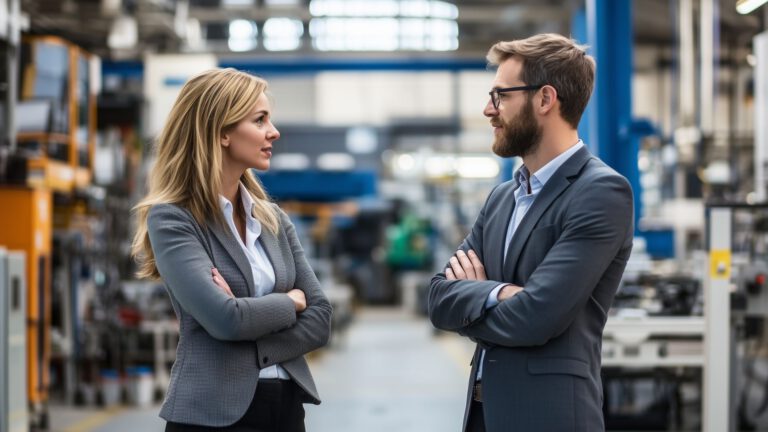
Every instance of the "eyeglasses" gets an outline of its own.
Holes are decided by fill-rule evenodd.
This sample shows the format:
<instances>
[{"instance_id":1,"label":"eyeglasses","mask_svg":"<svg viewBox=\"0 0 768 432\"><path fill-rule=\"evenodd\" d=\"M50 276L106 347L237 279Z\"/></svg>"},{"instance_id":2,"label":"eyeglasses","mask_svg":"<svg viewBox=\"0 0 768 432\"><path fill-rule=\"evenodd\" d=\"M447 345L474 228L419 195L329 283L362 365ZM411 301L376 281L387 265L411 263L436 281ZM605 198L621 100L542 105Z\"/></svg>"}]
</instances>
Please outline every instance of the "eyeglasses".
<instances>
[{"instance_id":1,"label":"eyeglasses","mask_svg":"<svg viewBox=\"0 0 768 432\"><path fill-rule=\"evenodd\" d=\"M494 109L499 110L500 98L501 93L517 91L537 90L543 87L545 84L540 84L538 85L530 85L513 87L493 89L493 90L489 92Z\"/></svg>"}]
</instances>

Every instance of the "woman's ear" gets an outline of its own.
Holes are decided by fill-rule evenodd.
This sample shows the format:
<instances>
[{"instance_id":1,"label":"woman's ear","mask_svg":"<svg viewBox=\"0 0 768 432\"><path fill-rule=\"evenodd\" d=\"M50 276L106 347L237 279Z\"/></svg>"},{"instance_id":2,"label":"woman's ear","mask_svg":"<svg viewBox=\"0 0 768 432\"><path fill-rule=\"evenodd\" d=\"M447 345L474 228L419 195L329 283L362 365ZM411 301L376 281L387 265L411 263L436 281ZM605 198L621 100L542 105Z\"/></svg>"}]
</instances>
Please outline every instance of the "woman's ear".
<instances>
[{"instance_id":1,"label":"woman's ear","mask_svg":"<svg viewBox=\"0 0 768 432\"><path fill-rule=\"evenodd\" d=\"M230 143L230 138L228 134L224 133L221 134L220 142L221 146L226 148L229 147Z\"/></svg>"}]
</instances>

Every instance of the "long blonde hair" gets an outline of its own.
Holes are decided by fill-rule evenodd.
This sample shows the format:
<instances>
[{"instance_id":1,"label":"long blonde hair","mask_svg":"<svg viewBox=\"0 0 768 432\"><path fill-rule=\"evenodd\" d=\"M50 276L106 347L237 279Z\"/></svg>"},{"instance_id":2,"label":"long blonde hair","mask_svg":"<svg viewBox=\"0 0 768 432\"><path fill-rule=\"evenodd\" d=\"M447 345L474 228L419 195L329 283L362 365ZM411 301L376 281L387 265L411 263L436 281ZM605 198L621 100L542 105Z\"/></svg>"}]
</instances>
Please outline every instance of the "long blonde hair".
<instances>
[{"instance_id":1,"label":"long blonde hair","mask_svg":"<svg viewBox=\"0 0 768 432\"><path fill-rule=\"evenodd\" d=\"M156 161L148 176L148 194L133 209L137 218L137 227L132 246L132 253L139 267L137 277L159 279L158 272L147 229L147 219L150 208L155 204L170 203L188 209L201 226L211 223L224 223L219 206L219 196L221 187L222 152L220 141L223 133L248 116L260 95L267 90L266 80L230 68L206 71L190 79L182 88L169 114L168 119L155 144ZM278 216L261 184L248 169L240 179L255 201L253 214L269 231L276 233L278 229Z\"/></svg>"}]
</instances>

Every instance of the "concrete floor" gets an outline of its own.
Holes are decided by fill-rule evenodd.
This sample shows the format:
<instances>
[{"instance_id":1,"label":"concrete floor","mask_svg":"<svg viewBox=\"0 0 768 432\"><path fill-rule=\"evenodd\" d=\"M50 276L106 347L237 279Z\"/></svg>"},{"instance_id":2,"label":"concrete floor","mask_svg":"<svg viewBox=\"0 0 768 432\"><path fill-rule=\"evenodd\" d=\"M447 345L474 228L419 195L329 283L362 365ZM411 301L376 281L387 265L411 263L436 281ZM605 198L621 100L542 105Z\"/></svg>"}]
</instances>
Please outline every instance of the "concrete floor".
<instances>
[{"instance_id":1,"label":"concrete floor","mask_svg":"<svg viewBox=\"0 0 768 432\"><path fill-rule=\"evenodd\" d=\"M463 415L465 390L473 344L456 336L444 334L435 337L428 321L397 309L368 308L357 311L355 320L345 335L334 340L333 346L311 359L310 365L323 401L321 406L306 405L306 425L309 432L350 432L365 431L434 432L459 431ZM120 407L108 410L81 409L59 406L51 406L52 432L162 432L165 424L157 415L159 407L143 409Z\"/></svg>"}]
</instances>

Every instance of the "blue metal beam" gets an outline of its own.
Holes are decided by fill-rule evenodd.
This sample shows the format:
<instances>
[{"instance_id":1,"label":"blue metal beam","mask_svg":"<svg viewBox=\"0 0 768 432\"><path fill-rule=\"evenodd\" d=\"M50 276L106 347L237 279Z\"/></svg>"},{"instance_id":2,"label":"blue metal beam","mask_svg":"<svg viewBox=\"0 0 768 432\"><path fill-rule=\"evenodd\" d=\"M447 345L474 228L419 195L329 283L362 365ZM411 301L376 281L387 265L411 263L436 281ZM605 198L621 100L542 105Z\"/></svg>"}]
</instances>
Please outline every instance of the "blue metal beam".
<instances>
[{"instance_id":1,"label":"blue metal beam","mask_svg":"<svg viewBox=\"0 0 768 432\"><path fill-rule=\"evenodd\" d=\"M302 58L273 58L269 59L249 58L219 58L219 67L232 67L239 70L250 71L259 75L280 74L313 74L326 71L443 71L486 70L487 66L485 60L474 58L443 57L439 58L415 58L402 56L394 58L362 59L357 58L349 59L326 57ZM144 70L143 62L135 61L103 61L102 66L102 75L114 75L131 78L142 78Z\"/></svg>"},{"instance_id":2,"label":"blue metal beam","mask_svg":"<svg viewBox=\"0 0 768 432\"><path fill-rule=\"evenodd\" d=\"M642 213L641 191L638 164L639 138L648 132L649 123L632 121L633 32L631 11L633 0L586 0L586 25L587 41L590 46L591 53L597 60L597 69L594 93L582 123L586 122L583 135L600 158L628 179L634 191L636 228L639 217ZM576 31L581 28L575 25Z\"/></svg>"}]
</instances>

